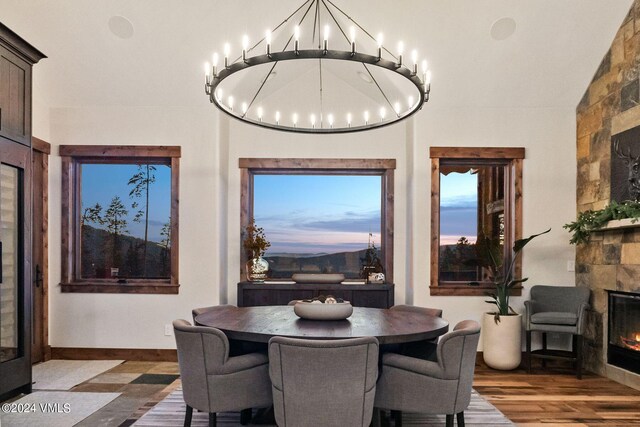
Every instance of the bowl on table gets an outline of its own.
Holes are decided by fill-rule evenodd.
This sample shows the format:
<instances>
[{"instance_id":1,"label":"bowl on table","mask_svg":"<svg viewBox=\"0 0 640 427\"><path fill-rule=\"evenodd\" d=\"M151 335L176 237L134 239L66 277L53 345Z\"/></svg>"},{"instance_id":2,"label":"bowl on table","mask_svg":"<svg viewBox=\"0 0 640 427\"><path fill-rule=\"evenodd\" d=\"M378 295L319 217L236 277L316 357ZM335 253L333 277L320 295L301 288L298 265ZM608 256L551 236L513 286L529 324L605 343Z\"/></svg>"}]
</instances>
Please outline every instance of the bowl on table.
<instances>
[{"instance_id":1,"label":"bowl on table","mask_svg":"<svg viewBox=\"0 0 640 427\"><path fill-rule=\"evenodd\" d=\"M318 301L311 302L297 301L294 306L294 311L297 316L303 319L314 320L342 320L351 316L353 312L353 306L347 301L339 303L322 303Z\"/></svg>"}]
</instances>

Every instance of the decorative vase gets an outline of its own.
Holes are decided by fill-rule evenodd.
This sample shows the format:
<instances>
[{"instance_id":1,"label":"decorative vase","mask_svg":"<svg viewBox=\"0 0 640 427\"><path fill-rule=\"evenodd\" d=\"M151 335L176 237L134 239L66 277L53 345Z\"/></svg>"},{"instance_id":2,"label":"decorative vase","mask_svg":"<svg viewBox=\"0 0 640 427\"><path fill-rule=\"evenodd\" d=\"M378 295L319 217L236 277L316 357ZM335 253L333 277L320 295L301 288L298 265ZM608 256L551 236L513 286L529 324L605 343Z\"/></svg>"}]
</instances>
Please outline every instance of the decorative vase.
<instances>
[{"instance_id":1,"label":"decorative vase","mask_svg":"<svg viewBox=\"0 0 640 427\"><path fill-rule=\"evenodd\" d=\"M516 368L520 365L522 352L521 347L521 338L522 318L522 314L512 315L500 315L500 322L495 323L493 313L484 313L482 333L483 339L483 358L486 364L493 369L502 370L511 370Z\"/></svg>"},{"instance_id":2,"label":"decorative vase","mask_svg":"<svg viewBox=\"0 0 640 427\"><path fill-rule=\"evenodd\" d=\"M269 262L260 256L259 256L250 260L246 264L246 271L247 279L252 282L264 282L267 277L267 275L269 268Z\"/></svg>"}]
</instances>

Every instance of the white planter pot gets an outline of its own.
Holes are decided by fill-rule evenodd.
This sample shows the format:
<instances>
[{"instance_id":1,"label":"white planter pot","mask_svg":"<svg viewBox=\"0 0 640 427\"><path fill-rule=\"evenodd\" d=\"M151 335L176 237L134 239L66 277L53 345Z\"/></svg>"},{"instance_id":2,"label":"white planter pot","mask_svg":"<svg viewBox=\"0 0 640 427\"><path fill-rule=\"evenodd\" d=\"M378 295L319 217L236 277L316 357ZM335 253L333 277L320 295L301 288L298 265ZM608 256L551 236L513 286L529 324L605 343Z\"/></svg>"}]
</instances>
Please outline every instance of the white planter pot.
<instances>
[{"instance_id":1,"label":"white planter pot","mask_svg":"<svg viewBox=\"0 0 640 427\"><path fill-rule=\"evenodd\" d=\"M521 314L505 316L500 316L500 322L496 324L493 313L485 313L483 316L483 327L482 331L483 341L483 358L486 364L493 369L504 370L511 370L517 368L521 361L521 338L522 318Z\"/></svg>"}]
</instances>

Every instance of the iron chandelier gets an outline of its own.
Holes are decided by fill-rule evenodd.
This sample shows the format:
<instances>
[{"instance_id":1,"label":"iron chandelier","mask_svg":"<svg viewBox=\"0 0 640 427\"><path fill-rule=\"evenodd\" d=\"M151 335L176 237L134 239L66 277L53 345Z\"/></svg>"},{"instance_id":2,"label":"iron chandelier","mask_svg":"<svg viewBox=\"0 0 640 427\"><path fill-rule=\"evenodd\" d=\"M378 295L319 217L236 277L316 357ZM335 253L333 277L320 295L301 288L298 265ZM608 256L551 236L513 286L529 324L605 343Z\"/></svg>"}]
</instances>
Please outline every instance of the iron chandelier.
<instances>
[{"instance_id":1,"label":"iron chandelier","mask_svg":"<svg viewBox=\"0 0 640 427\"><path fill-rule=\"evenodd\" d=\"M255 44L250 45L248 35L243 36L241 55L232 61L230 44L225 43L222 63L219 67L219 54L213 53L212 63L205 63L205 91L210 101L225 113L245 122L277 130L306 133L341 133L368 130L395 123L414 114L430 99L431 74L424 59L419 76L417 51L412 51L410 64L405 64L403 56L404 46L400 41L395 54L384 46L382 32L375 37L330 0L307 0ZM339 36L330 43L329 36L335 32ZM349 24L348 34L345 30Z\"/></svg>"}]
</instances>

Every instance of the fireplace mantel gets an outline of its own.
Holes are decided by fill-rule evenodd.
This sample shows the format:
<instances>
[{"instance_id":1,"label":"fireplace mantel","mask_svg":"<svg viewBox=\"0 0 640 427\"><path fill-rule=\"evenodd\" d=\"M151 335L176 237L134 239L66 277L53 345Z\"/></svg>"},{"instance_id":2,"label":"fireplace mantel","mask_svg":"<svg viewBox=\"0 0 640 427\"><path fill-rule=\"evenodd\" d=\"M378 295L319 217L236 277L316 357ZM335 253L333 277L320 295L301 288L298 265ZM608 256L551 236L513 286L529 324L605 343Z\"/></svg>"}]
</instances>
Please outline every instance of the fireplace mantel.
<instances>
[{"instance_id":1,"label":"fireplace mantel","mask_svg":"<svg viewBox=\"0 0 640 427\"><path fill-rule=\"evenodd\" d=\"M614 220L610 221L603 226L603 227L593 231L603 231L624 229L635 228L640 228L640 218L624 218L626 219Z\"/></svg>"}]
</instances>

